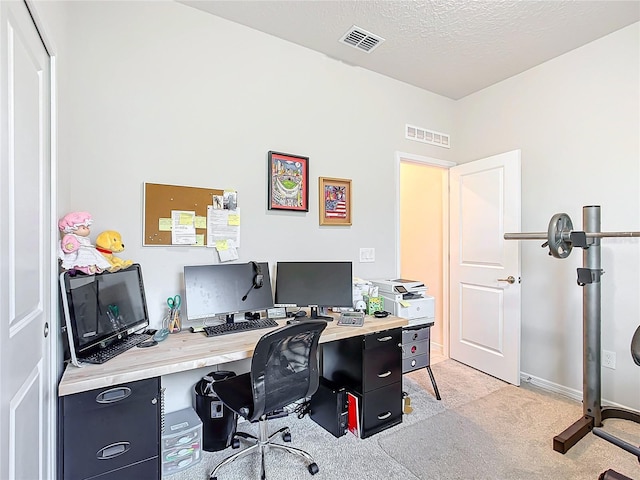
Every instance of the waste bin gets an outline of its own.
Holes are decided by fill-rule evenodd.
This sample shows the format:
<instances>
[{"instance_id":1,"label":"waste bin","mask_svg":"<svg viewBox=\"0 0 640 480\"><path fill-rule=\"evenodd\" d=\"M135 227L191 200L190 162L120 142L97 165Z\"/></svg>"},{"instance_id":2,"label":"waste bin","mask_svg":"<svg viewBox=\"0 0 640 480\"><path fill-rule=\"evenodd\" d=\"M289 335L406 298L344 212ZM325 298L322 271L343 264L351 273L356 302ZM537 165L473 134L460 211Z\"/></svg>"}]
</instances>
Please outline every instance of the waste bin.
<instances>
[{"instance_id":1,"label":"waste bin","mask_svg":"<svg viewBox=\"0 0 640 480\"><path fill-rule=\"evenodd\" d=\"M195 386L196 402L196 412L202 421L203 443L203 450L208 451L217 451L222 450L231 445L231 442L236 431L237 419L237 414L225 406L222 402L215 394L213 390L213 383L236 375L231 371L216 371L210 373L202 378Z\"/></svg>"}]
</instances>

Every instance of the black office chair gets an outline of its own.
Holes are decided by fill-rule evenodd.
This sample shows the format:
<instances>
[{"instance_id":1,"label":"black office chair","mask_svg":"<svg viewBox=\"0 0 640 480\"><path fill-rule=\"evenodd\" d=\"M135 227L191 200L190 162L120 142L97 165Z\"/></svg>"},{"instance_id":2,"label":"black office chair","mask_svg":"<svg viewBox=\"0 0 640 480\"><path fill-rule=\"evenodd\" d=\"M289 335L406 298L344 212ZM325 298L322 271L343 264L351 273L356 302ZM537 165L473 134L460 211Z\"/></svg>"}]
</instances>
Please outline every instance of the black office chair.
<instances>
[{"instance_id":1,"label":"black office chair","mask_svg":"<svg viewBox=\"0 0 640 480\"><path fill-rule=\"evenodd\" d=\"M282 449L302 457L308 462L308 470L313 476L319 469L313 458L303 450L271 442L272 438L281 433L285 442L291 441L291 435L287 426L269 435L267 429L267 418L272 414L295 402L312 396L318 388L319 381L318 358L318 344L321 333L326 327L326 321L307 320L302 322L284 326L266 334L258 341L253 354L250 373L228 378L213 384L214 392L226 406L251 422L259 422L259 437L237 431L236 436L255 443L249 447L227 458L215 467L210 476L210 480L217 480L217 472L224 466L256 450L261 452L261 479L266 479L265 470L265 451L267 447ZM234 446L240 444L236 439Z\"/></svg>"}]
</instances>

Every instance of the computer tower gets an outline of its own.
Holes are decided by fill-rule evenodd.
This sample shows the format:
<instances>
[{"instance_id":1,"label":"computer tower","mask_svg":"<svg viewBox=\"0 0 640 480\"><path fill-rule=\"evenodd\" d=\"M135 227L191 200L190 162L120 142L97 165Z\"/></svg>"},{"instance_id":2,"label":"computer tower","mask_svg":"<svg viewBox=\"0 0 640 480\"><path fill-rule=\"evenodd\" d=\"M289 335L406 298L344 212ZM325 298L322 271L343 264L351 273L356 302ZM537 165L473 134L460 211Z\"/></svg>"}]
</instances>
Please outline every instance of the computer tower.
<instances>
[{"instance_id":1,"label":"computer tower","mask_svg":"<svg viewBox=\"0 0 640 480\"><path fill-rule=\"evenodd\" d=\"M344 387L339 387L321 376L318 389L311 398L310 405L310 417L319 425L336 437L340 437L346 434L347 430L348 406L347 397L347 393Z\"/></svg>"}]
</instances>

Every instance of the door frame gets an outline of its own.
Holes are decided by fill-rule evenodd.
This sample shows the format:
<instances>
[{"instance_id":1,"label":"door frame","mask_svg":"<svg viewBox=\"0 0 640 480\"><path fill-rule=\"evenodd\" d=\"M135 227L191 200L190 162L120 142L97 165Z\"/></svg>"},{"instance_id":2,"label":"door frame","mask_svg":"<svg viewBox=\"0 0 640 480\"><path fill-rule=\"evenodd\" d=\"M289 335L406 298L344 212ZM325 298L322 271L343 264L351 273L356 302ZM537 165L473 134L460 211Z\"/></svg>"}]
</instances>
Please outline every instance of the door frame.
<instances>
[{"instance_id":1,"label":"door frame","mask_svg":"<svg viewBox=\"0 0 640 480\"><path fill-rule=\"evenodd\" d=\"M58 380L62 373L61 360L62 347L60 341L60 324L58 304L58 268L57 253L58 233L56 229L52 227L48 239L49 247L48 256L45 260L51 262L50 295L51 301L48 314L50 321L48 356L45 360L48 362L48 371L49 384L44 387L49 395L48 408L48 416L50 424L49 433L45 448L48 452L47 461L49 472L57 476L57 426L58 422L57 409L58 401L57 388ZM38 6L34 0L23 0L26 6L43 44L49 56L50 70L50 119L49 130L50 182L49 186L50 192L50 225L57 226L57 200L58 196L57 183L58 158L57 153L57 77L56 54L57 50Z\"/></svg>"},{"instance_id":2,"label":"door frame","mask_svg":"<svg viewBox=\"0 0 640 480\"><path fill-rule=\"evenodd\" d=\"M442 229L443 234L442 243L442 271L443 275L442 294L442 347L444 356L449 357L449 333L450 329L449 308L449 172L449 168L458 165L454 162L405 152L395 151L395 183L396 187L395 210L395 230L396 236L395 240L396 248L395 256L396 272L396 277L400 277L400 188L400 167L402 162L413 163L445 169L446 173L443 177L442 220L443 218Z\"/></svg>"}]
</instances>

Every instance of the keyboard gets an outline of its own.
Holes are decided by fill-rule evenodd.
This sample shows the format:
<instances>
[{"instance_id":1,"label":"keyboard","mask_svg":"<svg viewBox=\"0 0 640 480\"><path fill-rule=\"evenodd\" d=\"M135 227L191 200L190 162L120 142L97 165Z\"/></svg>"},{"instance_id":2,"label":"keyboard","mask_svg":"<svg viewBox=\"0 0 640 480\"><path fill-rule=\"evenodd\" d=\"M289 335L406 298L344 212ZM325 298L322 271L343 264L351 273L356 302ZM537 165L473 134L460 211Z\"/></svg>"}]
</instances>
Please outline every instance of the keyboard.
<instances>
[{"instance_id":1,"label":"keyboard","mask_svg":"<svg viewBox=\"0 0 640 480\"><path fill-rule=\"evenodd\" d=\"M267 328L275 327L279 326L275 320L270 318L262 318L264 319L233 323L226 323L204 327L204 332L207 337L211 337L247 331L256 330Z\"/></svg>"},{"instance_id":2,"label":"keyboard","mask_svg":"<svg viewBox=\"0 0 640 480\"><path fill-rule=\"evenodd\" d=\"M86 357L78 357L79 361L94 364L101 364L147 340L153 337L149 334L132 334L121 340L117 341L102 349L101 349Z\"/></svg>"}]
</instances>

